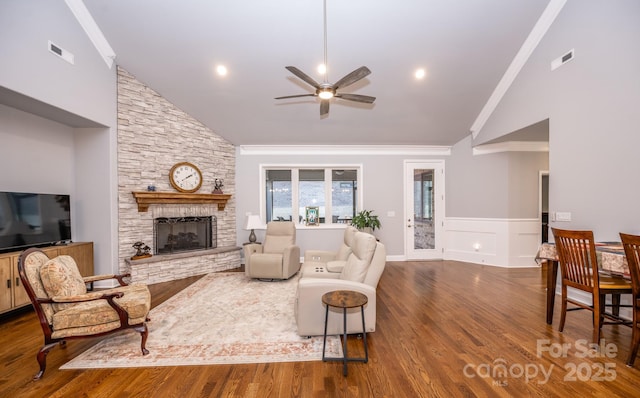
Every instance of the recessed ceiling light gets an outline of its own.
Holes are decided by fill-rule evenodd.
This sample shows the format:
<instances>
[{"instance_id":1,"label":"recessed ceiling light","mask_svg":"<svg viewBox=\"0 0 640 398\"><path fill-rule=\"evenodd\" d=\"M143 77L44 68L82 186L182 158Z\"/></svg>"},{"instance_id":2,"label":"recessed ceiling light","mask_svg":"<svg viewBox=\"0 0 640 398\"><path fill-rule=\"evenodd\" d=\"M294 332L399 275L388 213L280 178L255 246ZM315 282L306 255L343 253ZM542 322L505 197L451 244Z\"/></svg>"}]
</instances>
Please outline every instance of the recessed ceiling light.
<instances>
[{"instance_id":1,"label":"recessed ceiling light","mask_svg":"<svg viewBox=\"0 0 640 398\"><path fill-rule=\"evenodd\" d=\"M416 70L414 75L416 79L424 79L426 75L426 71L424 68L420 68Z\"/></svg>"},{"instance_id":2,"label":"recessed ceiling light","mask_svg":"<svg viewBox=\"0 0 640 398\"><path fill-rule=\"evenodd\" d=\"M219 76L225 76L229 73L228 72L227 68L223 65L219 65L216 67L216 71Z\"/></svg>"},{"instance_id":3,"label":"recessed ceiling light","mask_svg":"<svg viewBox=\"0 0 640 398\"><path fill-rule=\"evenodd\" d=\"M322 74L323 76L326 72L326 66L323 64L319 64L317 68L318 73Z\"/></svg>"}]
</instances>

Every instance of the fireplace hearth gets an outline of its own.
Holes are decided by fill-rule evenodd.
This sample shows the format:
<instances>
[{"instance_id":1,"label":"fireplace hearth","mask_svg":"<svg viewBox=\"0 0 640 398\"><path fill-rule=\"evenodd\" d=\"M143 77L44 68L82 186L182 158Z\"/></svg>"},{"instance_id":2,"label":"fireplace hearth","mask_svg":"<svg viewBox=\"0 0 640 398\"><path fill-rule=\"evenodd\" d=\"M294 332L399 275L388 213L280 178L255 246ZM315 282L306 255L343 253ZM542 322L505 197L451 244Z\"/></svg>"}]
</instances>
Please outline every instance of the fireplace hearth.
<instances>
[{"instance_id":1,"label":"fireplace hearth","mask_svg":"<svg viewBox=\"0 0 640 398\"><path fill-rule=\"evenodd\" d=\"M211 249L217 247L217 220L215 216L206 216L202 217L161 217L154 219L154 254L170 254L190 251Z\"/></svg>"}]
</instances>

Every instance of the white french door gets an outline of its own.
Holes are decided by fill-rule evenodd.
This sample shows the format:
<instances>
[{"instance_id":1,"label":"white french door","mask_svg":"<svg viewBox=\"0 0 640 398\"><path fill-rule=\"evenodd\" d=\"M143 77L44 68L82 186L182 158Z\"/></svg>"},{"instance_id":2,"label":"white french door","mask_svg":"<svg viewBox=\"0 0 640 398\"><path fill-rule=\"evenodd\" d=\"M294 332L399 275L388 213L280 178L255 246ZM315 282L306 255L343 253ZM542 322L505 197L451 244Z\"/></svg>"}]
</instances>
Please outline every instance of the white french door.
<instances>
[{"instance_id":1,"label":"white french door","mask_svg":"<svg viewBox=\"0 0 640 398\"><path fill-rule=\"evenodd\" d=\"M439 259L443 258L444 186L444 161L440 160L418 161L407 161L405 163L405 176L404 180L405 190L405 252L407 260Z\"/></svg>"}]
</instances>

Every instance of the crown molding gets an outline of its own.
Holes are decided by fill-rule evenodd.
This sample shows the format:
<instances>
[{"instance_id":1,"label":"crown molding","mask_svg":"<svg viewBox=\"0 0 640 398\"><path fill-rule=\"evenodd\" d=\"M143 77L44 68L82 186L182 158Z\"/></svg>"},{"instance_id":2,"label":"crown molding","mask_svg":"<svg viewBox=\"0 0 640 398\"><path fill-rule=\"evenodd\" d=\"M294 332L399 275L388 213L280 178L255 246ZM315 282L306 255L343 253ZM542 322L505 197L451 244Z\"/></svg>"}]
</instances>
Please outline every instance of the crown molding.
<instances>
[{"instance_id":1,"label":"crown molding","mask_svg":"<svg viewBox=\"0 0 640 398\"><path fill-rule=\"evenodd\" d=\"M239 151L240 155L401 155L424 156L446 156L451 155L451 146L403 145L301 145L239 145Z\"/></svg>"},{"instance_id":2,"label":"crown molding","mask_svg":"<svg viewBox=\"0 0 640 398\"><path fill-rule=\"evenodd\" d=\"M109 69L113 66L116 55L114 51L109 44L104 35L89 12L82 0L65 0L65 2L79 23L80 24L98 52L106 63Z\"/></svg>"},{"instance_id":3,"label":"crown molding","mask_svg":"<svg viewBox=\"0 0 640 398\"><path fill-rule=\"evenodd\" d=\"M482 155L503 152L549 152L549 143L545 141L536 142L532 141L509 141L499 143L479 145L480 146L473 147L473 155Z\"/></svg>"},{"instance_id":4,"label":"crown molding","mask_svg":"<svg viewBox=\"0 0 640 398\"><path fill-rule=\"evenodd\" d=\"M568 0L551 0L534 26L531 32L514 58L478 116L472 125L470 130L474 139L490 117L505 94L528 60L531 55L546 33Z\"/></svg>"}]
</instances>

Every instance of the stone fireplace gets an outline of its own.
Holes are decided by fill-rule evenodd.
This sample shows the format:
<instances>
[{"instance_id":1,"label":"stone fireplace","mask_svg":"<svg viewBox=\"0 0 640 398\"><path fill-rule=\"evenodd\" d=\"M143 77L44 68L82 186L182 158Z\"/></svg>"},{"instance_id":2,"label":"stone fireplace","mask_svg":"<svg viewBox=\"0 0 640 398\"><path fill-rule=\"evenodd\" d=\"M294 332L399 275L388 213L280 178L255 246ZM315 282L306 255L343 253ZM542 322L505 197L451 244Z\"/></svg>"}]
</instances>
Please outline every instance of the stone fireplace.
<instances>
[{"instance_id":1,"label":"stone fireplace","mask_svg":"<svg viewBox=\"0 0 640 398\"><path fill-rule=\"evenodd\" d=\"M140 240L151 243L152 257L134 260L126 257L125 262L132 277L132 281L150 284L175 280L197 275L226 270L240 266L240 248L235 245L235 229L225 215L226 211L219 211L217 205L197 204L172 205L154 204L146 211L139 212L137 234Z\"/></svg>"},{"instance_id":2,"label":"stone fireplace","mask_svg":"<svg viewBox=\"0 0 640 398\"><path fill-rule=\"evenodd\" d=\"M202 217L160 217L154 219L154 254L171 254L183 252L211 249L217 247L217 218L214 216L206 216Z\"/></svg>"},{"instance_id":3,"label":"stone fireplace","mask_svg":"<svg viewBox=\"0 0 640 398\"><path fill-rule=\"evenodd\" d=\"M131 281L153 284L240 267L240 248L236 244L235 185L235 146L174 105L118 66L118 138L118 229L119 273L131 273ZM174 164L186 161L191 162L202 171L202 185L196 193L177 192L169 183L169 172ZM130 259L136 252L132 245L140 241L151 248L152 257L134 260ZM215 179L224 180L224 195L213 195Z\"/></svg>"}]
</instances>

